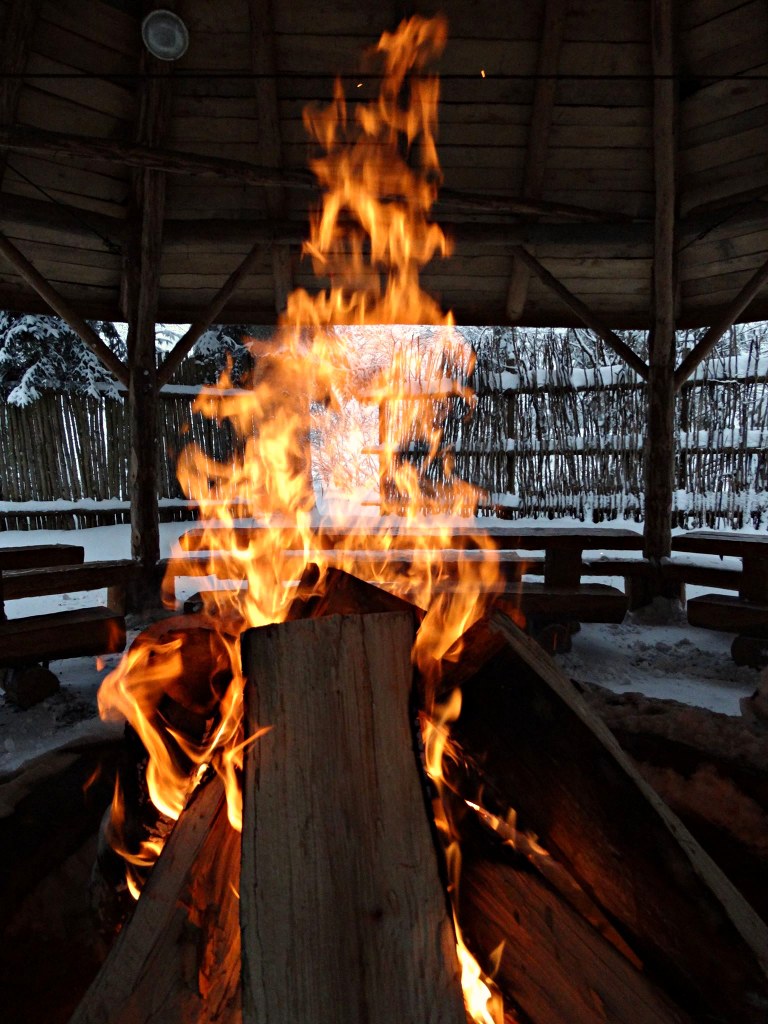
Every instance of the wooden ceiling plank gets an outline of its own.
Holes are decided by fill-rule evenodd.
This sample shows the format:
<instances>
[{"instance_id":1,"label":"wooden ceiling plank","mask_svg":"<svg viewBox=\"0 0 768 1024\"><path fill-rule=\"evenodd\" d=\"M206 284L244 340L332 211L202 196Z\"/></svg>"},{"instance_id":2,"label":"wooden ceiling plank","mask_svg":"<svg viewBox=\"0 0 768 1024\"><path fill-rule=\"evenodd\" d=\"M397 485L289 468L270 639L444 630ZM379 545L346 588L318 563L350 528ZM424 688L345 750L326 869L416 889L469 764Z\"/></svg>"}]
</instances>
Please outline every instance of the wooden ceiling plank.
<instances>
[{"instance_id":1,"label":"wooden ceiling plank","mask_svg":"<svg viewBox=\"0 0 768 1024\"><path fill-rule=\"evenodd\" d=\"M15 246L0 232L0 253L26 282L47 304L54 312L64 320L113 375L123 384L127 384L128 376L126 367L104 343L90 326L69 303L37 270Z\"/></svg>"},{"instance_id":2,"label":"wooden ceiling plank","mask_svg":"<svg viewBox=\"0 0 768 1024\"><path fill-rule=\"evenodd\" d=\"M547 288L556 294L565 304L583 323L597 334L615 352L645 380L648 375L648 367L642 359L591 310L556 278L523 246L515 246L514 253Z\"/></svg>"},{"instance_id":3,"label":"wooden ceiling plank","mask_svg":"<svg viewBox=\"0 0 768 1024\"><path fill-rule=\"evenodd\" d=\"M16 121L23 81L22 75L26 69L31 44L38 21L42 0L12 0L6 9L0 36L0 124L11 125ZM7 153L0 152L0 186L5 175L7 160Z\"/></svg>"},{"instance_id":4,"label":"wooden ceiling plank","mask_svg":"<svg viewBox=\"0 0 768 1024\"><path fill-rule=\"evenodd\" d=\"M258 127L258 146L261 162L282 173L283 159L280 115L276 82L277 70L277 61L273 10L271 0L247 0L251 27L250 40L251 66L256 78L255 98ZM275 304L278 314L284 310L293 287L290 251L287 245L275 244L272 248L273 270L275 285ZM283 220L286 212L286 194L284 188L268 188L265 195L267 210L272 220Z\"/></svg>"}]
</instances>

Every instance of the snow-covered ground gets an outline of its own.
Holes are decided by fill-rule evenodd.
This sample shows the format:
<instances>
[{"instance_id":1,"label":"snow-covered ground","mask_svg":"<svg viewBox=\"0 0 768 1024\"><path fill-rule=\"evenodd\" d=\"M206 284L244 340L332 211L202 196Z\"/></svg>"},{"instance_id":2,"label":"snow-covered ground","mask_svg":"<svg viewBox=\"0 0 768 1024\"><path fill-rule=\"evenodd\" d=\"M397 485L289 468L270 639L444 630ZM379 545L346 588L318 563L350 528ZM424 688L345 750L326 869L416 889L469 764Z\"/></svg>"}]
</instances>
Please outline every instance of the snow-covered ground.
<instances>
[{"instance_id":1,"label":"snow-covered ground","mask_svg":"<svg viewBox=\"0 0 768 1024\"><path fill-rule=\"evenodd\" d=\"M585 624L573 638L573 650L557 659L572 678L598 683L620 693L639 691L649 696L669 698L732 715L739 715L739 699L754 692L758 678L757 670L737 667L730 657L731 634L691 628L682 614L677 621L654 622L653 614L629 615L623 624ZM99 722L95 699L101 680L118 661L119 655L102 659L80 658L50 664L62 684L59 693L26 712L14 708L0 693L0 777L7 775L43 751L87 735L114 735L121 726ZM86 561L130 557L130 527L119 525L72 531L12 531L0 533L0 546L48 543L78 543L84 545ZM106 600L106 592L93 592L11 601L6 607L10 617L89 605ZM190 523L161 524L162 557L169 555L178 536L190 528ZM190 580L187 588L177 588L178 599L201 587L200 579ZM632 529L633 524L618 520L603 525ZM516 521L514 526L542 526L541 521ZM558 526L578 526L578 520L558 520ZM621 587L624 581L606 577L603 581ZM478 525L490 526L494 520L484 519ZM704 588L689 588L690 597Z\"/></svg>"}]
</instances>

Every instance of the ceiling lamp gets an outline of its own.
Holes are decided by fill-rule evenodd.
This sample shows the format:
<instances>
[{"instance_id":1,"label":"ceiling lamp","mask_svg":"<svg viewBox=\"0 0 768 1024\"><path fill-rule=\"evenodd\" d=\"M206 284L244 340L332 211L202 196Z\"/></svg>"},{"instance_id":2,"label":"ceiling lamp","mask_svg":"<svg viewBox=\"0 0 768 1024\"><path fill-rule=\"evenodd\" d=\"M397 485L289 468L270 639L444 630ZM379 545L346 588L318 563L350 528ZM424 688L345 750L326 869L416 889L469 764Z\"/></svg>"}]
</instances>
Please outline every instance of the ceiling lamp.
<instances>
[{"instance_id":1,"label":"ceiling lamp","mask_svg":"<svg viewBox=\"0 0 768 1024\"><path fill-rule=\"evenodd\" d=\"M164 9L158 9L149 13L142 22L141 31L143 41L148 51L158 59L169 61L177 60L186 52L189 41L189 36L187 28L181 18L171 11Z\"/></svg>"}]
</instances>

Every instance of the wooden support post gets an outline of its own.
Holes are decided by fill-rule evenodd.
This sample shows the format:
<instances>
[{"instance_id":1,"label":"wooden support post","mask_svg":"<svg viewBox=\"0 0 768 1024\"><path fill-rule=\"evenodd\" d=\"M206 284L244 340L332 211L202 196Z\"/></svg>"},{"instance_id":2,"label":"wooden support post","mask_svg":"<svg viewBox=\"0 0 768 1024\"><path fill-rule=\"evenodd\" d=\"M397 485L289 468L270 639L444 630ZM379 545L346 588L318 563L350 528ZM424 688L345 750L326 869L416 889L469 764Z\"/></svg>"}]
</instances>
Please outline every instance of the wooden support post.
<instances>
[{"instance_id":1,"label":"wooden support post","mask_svg":"<svg viewBox=\"0 0 768 1024\"><path fill-rule=\"evenodd\" d=\"M241 930L244 1024L303 1024L308 1021L347 1024L439 1021L443 1024L465 1024L455 945L419 779L409 720L413 618L406 612L296 621L247 631L243 636L243 664L247 679L245 735L267 724L273 729L247 748L245 761L241 885Z\"/></svg>"},{"instance_id":2,"label":"wooden support post","mask_svg":"<svg viewBox=\"0 0 768 1024\"><path fill-rule=\"evenodd\" d=\"M581 319L586 326L592 330L643 379L648 378L648 367L642 359L592 311L579 299L575 296L556 278L523 246L512 246L515 256L535 274L543 284L560 297L563 302Z\"/></svg>"},{"instance_id":3,"label":"wooden support post","mask_svg":"<svg viewBox=\"0 0 768 1024\"><path fill-rule=\"evenodd\" d=\"M645 496L644 555L657 565L671 550L671 519L675 452L674 433L674 384L676 265L675 244L676 188L676 124L677 108L674 51L674 5L672 0L651 0L651 42L654 79L653 137L654 143L655 211L655 233L653 279L653 326L650 334L646 439L644 457Z\"/></svg>"},{"instance_id":4,"label":"wooden support post","mask_svg":"<svg viewBox=\"0 0 768 1024\"><path fill-rule=\"evenodd\" d=\"M159 592L156 566L159 559L159 535L157 441L157 381L155 339L155 325L158 307L160 266L165 197L165 176L161 171L145 169L135 173L132 190L132 236L129 241L124 268L123 286L128 325L130 450L129 481L131 508L131 554L143 566L143 578L134 599L139 605L159 603ZM170 113L170 64L141 51L141 89L136 134L140 143L154 145L164 136Z\"/></svg>"},{"instance_id":5,"label":"wooden support post","mask_svg":"<svg viewBox=\"0 0 768 1024\"><path fill-rule=\"evenodd\" d=\"M642 780L603 723L591 713L570 682L547 655L506 618L495 612L491 620L511 647L491 661L464 687L462 712L451 733L465 758L481 767L485 796L517 811L518 828L535 832L542 844L598 903L644 966L648 976L664 986L695 1020L714 1019L762 1024L768 1004L768 929L661 799Z\"/></svg>"},{"instance_id":6,"label":"wooden support post","mask_svg":"<svg viewBox=\"0 0 768 1024\"><path fill-rule=\"evenodd\" d=\"M522 191L525 198L537 200L541 198L557 83L556 73L558 68L568 0L546 0L536 73L536 81L533 100ZM506 305L508 316L514 321L520 318L525 307L530 279L530 268L518 258L514 258Z\"/></svg>"}]
</instances>

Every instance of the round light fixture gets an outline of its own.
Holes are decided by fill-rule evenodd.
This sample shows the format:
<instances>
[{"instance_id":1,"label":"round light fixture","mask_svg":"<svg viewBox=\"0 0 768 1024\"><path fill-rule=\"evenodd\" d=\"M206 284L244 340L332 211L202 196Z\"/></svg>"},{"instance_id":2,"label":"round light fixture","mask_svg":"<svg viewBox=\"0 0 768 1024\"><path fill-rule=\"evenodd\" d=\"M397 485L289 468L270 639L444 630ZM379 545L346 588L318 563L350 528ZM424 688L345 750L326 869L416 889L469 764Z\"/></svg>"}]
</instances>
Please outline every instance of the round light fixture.
<instances>
[{"instance_id":1,"label":"round light fixture","mask_svg":"<svg viewBox=\"0 0 768 1024\"><path fill-rule=\"evenodd\" d=\"M185 24L174 12L164 9L158 9L151 12L143 19L141 27L142 39L148 51L158 59L169 61L177 60L186 52L189 41L189 35Z\"/></svg>"}]
</instances>

